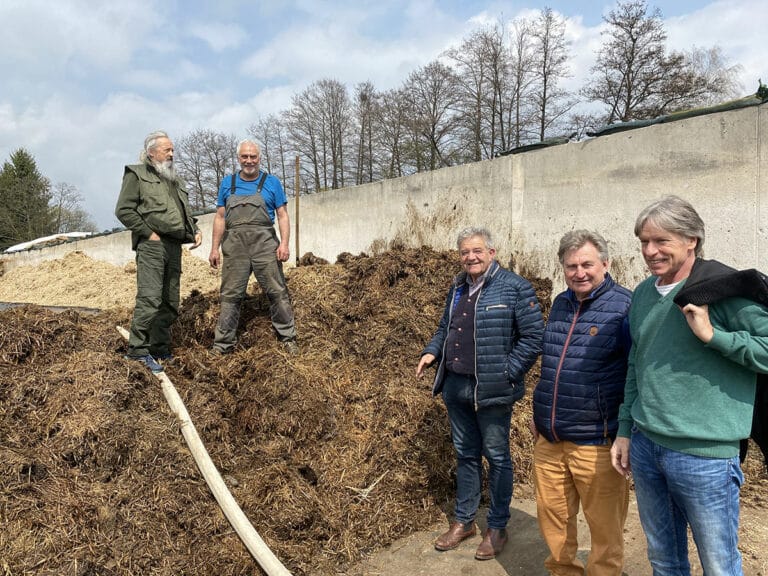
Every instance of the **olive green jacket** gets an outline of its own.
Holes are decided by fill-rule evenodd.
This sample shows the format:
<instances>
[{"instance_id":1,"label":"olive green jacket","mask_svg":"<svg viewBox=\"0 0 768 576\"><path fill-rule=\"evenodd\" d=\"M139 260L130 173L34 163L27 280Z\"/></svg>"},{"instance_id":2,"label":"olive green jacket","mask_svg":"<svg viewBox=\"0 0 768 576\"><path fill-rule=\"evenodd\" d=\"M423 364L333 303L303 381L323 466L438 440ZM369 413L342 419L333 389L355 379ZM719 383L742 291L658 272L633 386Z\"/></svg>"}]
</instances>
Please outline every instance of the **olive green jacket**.
<instances>
[{"instance_id":1,"label":"olive green jacket","mask_svg":"<svg viewBox=\"0 0 768 576\"><path fill-rule=\"evenodd\" d=\"M162 237L178 240L182 243L194 242L195 234L199 231L196 218L192 217L187 193L178 180L170 181L161 177L150 163L125 166L122 186L115 210L115 214L119 221L132 232L132 246L135 250L140 241L148 239L153 231Z\"/></svg>"}]
</instances>

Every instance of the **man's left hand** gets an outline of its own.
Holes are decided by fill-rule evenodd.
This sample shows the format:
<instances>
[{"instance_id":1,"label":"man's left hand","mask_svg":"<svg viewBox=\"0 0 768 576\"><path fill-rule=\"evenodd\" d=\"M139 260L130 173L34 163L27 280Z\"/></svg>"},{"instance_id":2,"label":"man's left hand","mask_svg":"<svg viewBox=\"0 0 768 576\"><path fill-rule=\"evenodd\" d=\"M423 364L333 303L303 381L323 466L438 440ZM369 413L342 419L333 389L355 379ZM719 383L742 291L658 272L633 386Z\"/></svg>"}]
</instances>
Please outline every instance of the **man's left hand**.
<instances>
[{"instance_id":1,"label":"man's left hand","mask_svg":"<svg viewBox=\"0 0 768 576\"><path fill-rule=\"evenodd\" d=\"M286 262L290 256L290 249L286 246L279 245L276 252L277 259L282 262Z\"/></svg>"},{"instance_id":2,"label":"man's left hand","mask_svg":"<svg viewBox=\"0 0 768 576\"><path fill-rule=\"evenodd\" d=\"M200 246L201 245L203 236L201 231L198 231L195 235L195 242L191 245L189 249L191 250L196 248Z\"/></svg>"},{"instance_id":3,"label":"man's left hand","mask_svg":"<svg viewBox=\"0 0 768 576\"><path fill-rule=\"evenodd\" d=\"M687 322L692 331L702 342L707 343L711 340L714 334L714 329L710 321L708 310L708 305L697 306L692 304L688 304L681 309L685 316Z\"/></svg>"}]
</instances>

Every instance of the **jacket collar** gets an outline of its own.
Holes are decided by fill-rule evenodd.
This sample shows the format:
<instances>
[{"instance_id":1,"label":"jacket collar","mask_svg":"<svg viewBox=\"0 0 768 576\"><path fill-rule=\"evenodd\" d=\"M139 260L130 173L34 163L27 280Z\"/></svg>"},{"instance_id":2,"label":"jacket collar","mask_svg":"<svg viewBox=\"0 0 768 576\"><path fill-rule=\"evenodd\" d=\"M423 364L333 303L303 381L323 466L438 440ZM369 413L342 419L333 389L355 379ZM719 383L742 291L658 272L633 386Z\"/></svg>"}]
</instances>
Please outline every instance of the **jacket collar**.
<instances>
[{"instance_id":1,"label":"jacket collar","mask_svg":"<svg viewBox=\"0 0 768 576\"><path fill-rule=\"evenodd\" d=\"M590 301L595 299L610 289L615 285L615 282L607 271L604 279L585 299L585 301ZM578 305L579 301L575 293L571 288L567 288L565 292L566 298Z\"/></svg>"},{"instance_id":2,"label":"jacket collar","mask_svg":"<svg viewBox=\"0 0 768 576\"><path fill-rule=\"evenodd\" d=\"M500 268L500 266L496 260L494 260L489 267L485 275L484 286L487 286L493 276L497 273ZM463 285L467 283L468 275L466 271L463 271L454 277L454 286L458 287Z\"/></svg>"}]
</instances>

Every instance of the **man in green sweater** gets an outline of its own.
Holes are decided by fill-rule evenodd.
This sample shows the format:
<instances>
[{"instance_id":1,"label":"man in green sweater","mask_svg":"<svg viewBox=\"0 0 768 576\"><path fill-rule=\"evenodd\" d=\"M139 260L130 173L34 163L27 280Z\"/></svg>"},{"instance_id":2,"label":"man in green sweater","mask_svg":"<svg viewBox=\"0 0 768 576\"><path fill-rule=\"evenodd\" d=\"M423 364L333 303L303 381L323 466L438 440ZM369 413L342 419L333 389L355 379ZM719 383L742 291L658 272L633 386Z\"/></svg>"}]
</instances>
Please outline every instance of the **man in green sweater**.
<instances>
[{"instance_id":1,"label":"man in green sweater","mask_svg":"<svg viewBox=\"0 0 768 576\"><path fill-rule=\"evenodd\" d=\"M132 247L136 253L137 275L137 292L126 358L137 360L156 373L164 369L156 360L165 361L172 359L170 328L177 316L180 299L181 249L182 243L192 243L191 248L199 247L203 236L197 225L197 221L192 215L187 193L175 173L173 165L174 150L173 143L165 132L157 131L146 137L139 164L125 166L121 191L116 205L115 216L132 232Z\"/></svg>"},{"instance_id":2,"label":"man in green sweater","mask_svg":"<svg viewBox=\"0 0 768 576\"><path fill-rule=\"evenodd\" d=\"M649 560L655 576L690 575L686 529L690 525L705 575L742 576L741 559L738 549L739 492L743 477L739 462L739 441L749 436L755 392L756 371L768 371L768 309L756 302L738 297L726 298L710 305L677 307L672 300L683 287L697 257L701 256L705 235L703 222L691 204L675 196L667 196L646 207L637 218L634 233L640 239L643 256L652 276L638 285L633 295L629 318L632 341L624 399L620 409L618 437L611 450L613 466L626 477L632 471L641 522L647 539Z\"/></svg>"}]
</instances>

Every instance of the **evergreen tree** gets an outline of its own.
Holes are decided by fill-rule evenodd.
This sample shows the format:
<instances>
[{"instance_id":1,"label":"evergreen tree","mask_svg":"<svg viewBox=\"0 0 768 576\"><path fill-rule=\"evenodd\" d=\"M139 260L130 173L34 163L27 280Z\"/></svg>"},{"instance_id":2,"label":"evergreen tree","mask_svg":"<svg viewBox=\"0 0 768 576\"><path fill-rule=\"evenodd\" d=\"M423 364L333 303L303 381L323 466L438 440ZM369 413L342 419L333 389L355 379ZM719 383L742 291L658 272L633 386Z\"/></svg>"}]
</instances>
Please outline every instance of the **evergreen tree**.
<instances>
[{"instance_id":1,"label":"evergreen tree","mask_svg":"<svg viewBox=\"0 0 768 576\"><path fill-rule=\"evenodd\" d=\"M50 181L39 173L34 157L21 147L10 155L10 161L6 161L0 171L0 250L19 243L55 233L55 223L49 204L51 198Z\"/></svg>"}]
</instances>

